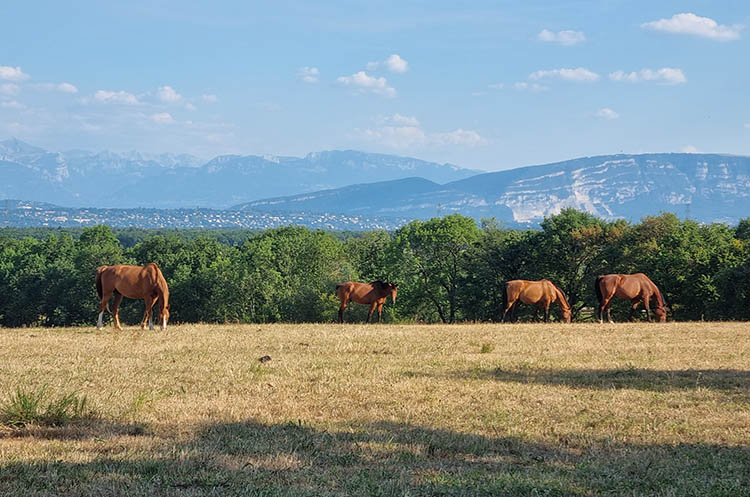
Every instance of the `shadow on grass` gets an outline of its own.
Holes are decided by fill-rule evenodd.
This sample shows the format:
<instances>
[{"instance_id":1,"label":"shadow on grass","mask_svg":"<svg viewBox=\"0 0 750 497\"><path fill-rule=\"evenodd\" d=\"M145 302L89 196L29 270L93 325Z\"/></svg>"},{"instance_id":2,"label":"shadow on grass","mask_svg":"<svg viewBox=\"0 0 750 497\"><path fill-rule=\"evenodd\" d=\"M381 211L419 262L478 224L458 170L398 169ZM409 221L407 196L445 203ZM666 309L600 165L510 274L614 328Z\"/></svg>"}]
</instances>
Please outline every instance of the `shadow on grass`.
<instances>
[{"instance_id":1,"label":"shadow on grass","mask_svg":"<svg viewBox=\"0 0 750 497\"><path fill-rule=\"evenodd\" d=\"M50 457L34 462L0 461L0 496L80 495L127 495L131 496L220 495L296 496L302 495L455 496L542 496L621 495L750 496L750 448L707 444L647 445L619 443L608 440L549 444L512 437L491 437L386 421L335 430L321 430L297 423L265 424L249 421L236 423L210 423L199 427L193 438L182 441L167 438L148 450L116 449L94 455L86 462L62 462Z\"/></svg>"},{"instance_id":2,"label":"shadow on grass","mask_svg":"<svg viewBox=\"0 0 750 497\"><path fill-rule=\"evenodd\" d=\"M495 367L494 369L475 369L457 372L453 376L464 379L492 379L505 382L513 382L534 384L561 385L577 388L616 389L633 389L655 391L664 391L683 390L703 388L741 395L747 395L750 391L750 371L727 369L656 370L637 368L595 369L542 369L522 368L514 371Z\"/></svg>"}]
</instances>

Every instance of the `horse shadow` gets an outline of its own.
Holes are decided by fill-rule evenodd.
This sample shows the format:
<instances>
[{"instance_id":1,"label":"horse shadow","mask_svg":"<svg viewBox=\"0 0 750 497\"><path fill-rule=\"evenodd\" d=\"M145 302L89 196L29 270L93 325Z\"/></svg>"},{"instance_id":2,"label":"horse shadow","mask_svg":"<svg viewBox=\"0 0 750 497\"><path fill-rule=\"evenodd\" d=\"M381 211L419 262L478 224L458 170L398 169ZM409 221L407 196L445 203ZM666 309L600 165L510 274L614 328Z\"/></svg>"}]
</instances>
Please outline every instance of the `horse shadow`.
<instances>
[{"instance_id":1,"label":"horse shadow","mask_svg":"<svg viewBox=\"0 0 750 497\"><path fill-rule=\"evenodd\" d=\"M718 391L731 395L750 396L750 371L731 369L706 369L660 370L630 367L607 369L535 369L531 368L507 369L506 368L473 369L454 372L453 377L465 379L488 379L500 381L532 384L536 383L590 389L631 389L662 392L670 391L706 389Z\"/></svg>"},{"instance_id":2,"label":"horse shadow","mask_svg":"<svg viewBox=\"0 0 750 497\"><path fill-rule=\"evenodd\" d=\"M153 450L131 454L125 447L105 446L93 456L81 457L82 462L62 462L52 454L33 461L0 461L0 495L45 495L99 495L104 489L113 495L152 495L157 496L230 495L287 496L298 495L447 496L546 495L551 496L669 494L675 482L689 474L691 495L741 495L750 485L750 477L743 469L750 460L749 447L699 443L679 444L636 444L604 439L537 441L514 436L490 436L422 426L404 422L379 421L334 428L312 427L300 421L268 424L253 420L234 422L210 422L199 426L186 440L177 436L155 437ZM91 441L112 432L99 433L92 424Z\"/></svg>"}]
</instances>

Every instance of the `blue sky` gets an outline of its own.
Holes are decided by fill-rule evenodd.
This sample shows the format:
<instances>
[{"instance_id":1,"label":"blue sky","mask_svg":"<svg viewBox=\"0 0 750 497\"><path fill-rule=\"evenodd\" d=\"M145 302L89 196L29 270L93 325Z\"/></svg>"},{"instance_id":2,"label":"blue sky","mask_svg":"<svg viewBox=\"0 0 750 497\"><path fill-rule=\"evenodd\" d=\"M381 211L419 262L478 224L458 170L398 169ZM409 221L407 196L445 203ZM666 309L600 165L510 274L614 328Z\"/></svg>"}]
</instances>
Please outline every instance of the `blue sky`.
<instances>
[{"instance_id":1,"label":"blue sky","mask_svg":"<svg viewBox=\"0 0 750 497\"><path fill-rule=\"evenodd\" d=\"M234 2L218 1L40 2L2 2L0 17L0 139L15 137L52 150L72 149L188 153L207 158L226 153L292 155L330 149L354 149L411 156L478 169L497 170L597 154L693 151L750 155L750 6L746 0L708 1L480 1L318 2L310 1Z\"/></svg>"}]
</instances>

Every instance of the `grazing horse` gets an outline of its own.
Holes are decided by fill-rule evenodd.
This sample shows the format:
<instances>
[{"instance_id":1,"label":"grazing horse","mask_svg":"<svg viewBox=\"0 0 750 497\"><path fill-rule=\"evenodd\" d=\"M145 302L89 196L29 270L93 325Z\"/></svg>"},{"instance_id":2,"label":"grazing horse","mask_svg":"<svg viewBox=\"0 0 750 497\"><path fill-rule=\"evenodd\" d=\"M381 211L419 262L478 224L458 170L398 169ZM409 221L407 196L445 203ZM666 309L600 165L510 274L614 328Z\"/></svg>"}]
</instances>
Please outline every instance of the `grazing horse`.
<instances>
[{"instance_id":1,"label":"grazing horse","mask_svg":"<svg viewBox=\"0 0 750 497\"><path fill-rule=\"evenodd\" d=\"M610 308L611 301L614 296L632 301L630 316L632 320L638 304L643 301L649 323L651 320L649 302L652 295L655 299L656 305L654 313L661 323L666 322L667 314L665 302L657 286L644 273L634 274L610 274L598 276L595 283L596 294L599 302L599 322L603 323L603 310L607 311L608 322L612 323Z\"/></svg>"},{"instance_id":2,"label":"grazing horse","mask_svg":"<svg viewBox=\"0 0 750 497\"><path fill-rule=\"evenodd\" d=\"M393 303L395 304L397 293L397 285L392 283L387 283L380 281L376 281L369 283L365 283L349 281L336 286L337 295L340 301L339 316L339 323L343 323L343 318L344 312L349 302L353 301L360 304L366 304L370 305L367 320L369 322L374 310L377 308L378 314L378 322L380 322L382 317L382 308L388 296L392 298Z\"/></svg>"},{"instance_id":3,"label":"grazing horse","mask_svg":"<svg viewBox=\"0 0 750 497\"><path fill-rule=\"evenodd\" d=\"M158 265L154 263L150 263L145 266L120 265L108 266L102 266L97 269L96 282L97 293L100 299L100 311L97 326L100 331L103 327L102 319L105 308L113 314L115 328L122 330L119 318L119 307L123 297L145 300L145 313L140 327L144 329L148 320L150 330L154 330L152 309L158 298L160 305L161 318L162 322L161 326L162 330L166 330L169 316L169 291L167 283ZM115 297L112 312L109 308L109 299L114 292Z\"/></svg>"},{"instance_id":4,"label":"grazing horse","mask_svg":"<svg viewBox=\"0 0 750 497\"><path fill-rule=\"evenodd\" d=\"M512 321L514 312L519 300L524 303L536 306L535 313L535 317L539 308L544 309L544 321L549 323L549 309L551 304L558 301L562 311L562 316L566 323L571 323L571 309L562 290L549 280L544 279L539 281L519 280L511 280L506 283L503 294L503 305L504 309L502 321L505 322L508 312Z\"/></svg>"}]
</instances>

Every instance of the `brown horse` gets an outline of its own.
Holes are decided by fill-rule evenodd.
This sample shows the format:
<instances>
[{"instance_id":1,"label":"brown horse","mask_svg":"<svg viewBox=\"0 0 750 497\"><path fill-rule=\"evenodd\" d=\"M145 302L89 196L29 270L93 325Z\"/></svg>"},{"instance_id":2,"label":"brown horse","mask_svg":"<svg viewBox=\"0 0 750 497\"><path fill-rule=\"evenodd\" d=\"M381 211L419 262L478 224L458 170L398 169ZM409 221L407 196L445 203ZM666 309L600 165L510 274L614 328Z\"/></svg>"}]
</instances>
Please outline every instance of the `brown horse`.
<instances>
[{"instance_id":1,"label":"brown horse","mask_svg":"<svg viewBox=\"0 0 750 497\"><path fill-rule=\"evenodd\" d=\"M632 301L630 316L632 320L638 304L643 301L649 323L651 321L649 301L652 296L655 298L656 306L654 313L661 323L666 322L667 314L665 302L657 286L644 273L634 274L613 274L601 275L597 277L595 285L596 294L599 302L599 322L603 323L603 310L607 311L608 322L612 323L610 308L611 301L614 296Z\"/></svg>"},{"instance_id":2,"label":"brown horse","mask_svg":"<svg viewBox=\"0 0 750 497\"><path fill-rule=\"evenodd\" d=\"M370 305L367 320L369 322L374 310L377 308L378 314L378 322L380 322L382 317L382 308L388 296L392 298L393 303L395 304L397 293L397 285L392 283L387 283L380 281L376 281L369 283L365 283L349 281L336 286L337 295L340 301L339 316L339 323L343 323L343 318L344 312L349 302L353 301L357 303Z\"/></svg>"},{"instance_id":3,"label":"brown horse","mask_svg":"<svg viewBox=\"0 0 750 497\"><path fill-rule=\"evenodd\" d=\"M103 315L105 308L109 311L109 300L113 292L115 296L112 313L114 318L114 325L116 329L122 330L119 318L119 307L123 297L138 299L144 299L146 307L144 317L141 323L141 328L144 329L148 320L150 330L154 330L152 311L157 299L159 300L162 323L162 330L166 330L169 317L169 291L167 283L159 267L154 263L150 263L145 266L119 265L98 267L96 278L96 286L98 295L100 299L100 310L97 327L100 331L103 327Z\"/></svg>"},{"instance_id":4,"label":"brown horse","mask_svg":"<svg viewBox=\"0 0 750 497\"><path fill-rule=\"evenodd\" d=\"M566 323L571 323L571 308L567 301L563 292L553 283L546 279L536 281L524 280L512 280L507 282L504 289L503 298L504 309L502 321L505 322L508 312L512 321L514 312L519 300L524 303L536 306L535 313L535 320L538 309L544 309L544 321L549 323L549 309L551 304L558 301L562 311L562 316Z\"/></svg>"}]
</instances>

